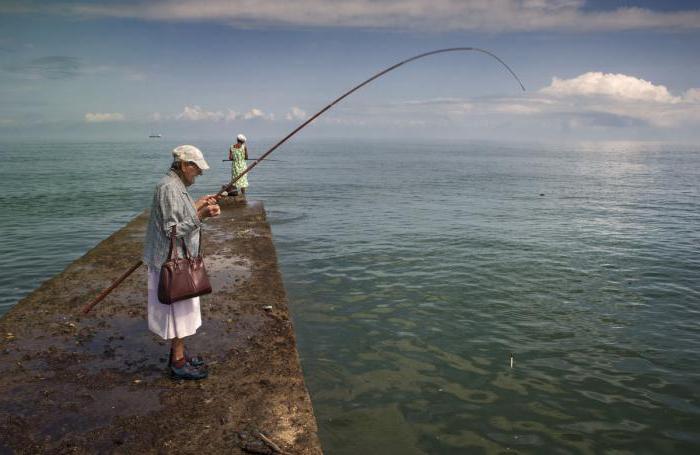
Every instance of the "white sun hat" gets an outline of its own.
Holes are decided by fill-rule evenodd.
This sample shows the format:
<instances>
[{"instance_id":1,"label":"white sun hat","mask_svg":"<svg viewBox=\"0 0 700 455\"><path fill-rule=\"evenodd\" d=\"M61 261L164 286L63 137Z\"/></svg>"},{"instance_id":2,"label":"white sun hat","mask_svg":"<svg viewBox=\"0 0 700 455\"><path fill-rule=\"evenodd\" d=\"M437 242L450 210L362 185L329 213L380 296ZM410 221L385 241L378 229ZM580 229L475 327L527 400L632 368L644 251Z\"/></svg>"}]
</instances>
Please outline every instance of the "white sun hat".
<instances>
[{"instance_id":1,"label":"white sun hat","mask_svg":"<svg viewBox=\"0 0 700 455\"><path fill-rule=\"evenodd\" d=\"M196 147L191 145L181 145L172 150L172 154L177 160L189 162L194 162L201 170L205 170L209 169L209 165L207 163L204 159L202 152Z\"/></svg>"},{"instance_id":2,"label":"white sun hat","mask_svg":"<svg viewBox=\"0 0 700 455\"><path fill-rule=\"evenodd\" d=\"M238 134L237 137L237 141L243 143L245 143L247 140L246 136L242 134Z\"/></svg>"}]
</instances>

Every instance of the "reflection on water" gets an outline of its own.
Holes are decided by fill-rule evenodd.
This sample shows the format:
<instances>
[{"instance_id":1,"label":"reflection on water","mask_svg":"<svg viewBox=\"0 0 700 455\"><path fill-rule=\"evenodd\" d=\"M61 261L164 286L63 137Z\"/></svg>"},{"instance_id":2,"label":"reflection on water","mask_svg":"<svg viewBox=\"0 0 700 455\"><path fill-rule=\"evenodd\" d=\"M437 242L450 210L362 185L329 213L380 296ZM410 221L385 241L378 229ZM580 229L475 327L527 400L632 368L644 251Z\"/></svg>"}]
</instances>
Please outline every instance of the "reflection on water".
<instances>
[{"instance_id":1,"label":"reflection on water","mask_svg":"<svg viewBox=\"0 0 700 455\"><path fill-rule=\"evenodd\" d=\"M389 453L405 454L432 453L694 453L700 449L700 233L700 152L659 147L627 149L623 146L539 150L463 144L414 144L319 142L283 147L286 162L257 167L250 179L250 198L265 200L292 309L304 370L319 422L322 443L328 454ZM0 194L9 216L1 220L3 231L10 234L0 282L5 308L149 205L153 185L167 166L170 144L160 143L35 145L28 155L23 147L5 147L15 168L28 170L25 176L6 182ZM74 173L57 180L55 169L62 159L43 169L36 155L102 157L100 164L86 169L62 169ZM201 177L192 192L216 188L229 177L224 165ZM245 278L246 266L232 257L211 257L213 272L231 270ZM25 217L20 193L47 202ZM227 144L195 142L209 153L219 150L225 158ZM140 163L123 174L115 173L126 162ZM118 161L112 157L116 147L123 152Z\"/></svg>"},{"instance_id":2,"label":"reflection on water","mask_svg":"<svg viewBox=\"0 0 700 455\"><path fill-rule=\"evenodd\" d=\"M297 207L297 214L286 212L278 225L270 216L297 327L304 367L321 428L322 441L328 453L499 453L507 451L585 453L619 450L635 453L684 452L700 448L700 367L700 331L692 318L700 311L698 205L699 153L656 151L627 153L460 148L431 146L429 156L422 147L384 147L381 154L347 156L330 146L293 149L299 165L279 185L288 189L281 197L271 187L264 190L268 207ZM334 162L344 173L315 172L315 162Z\"/></svg>"}]
</instances>

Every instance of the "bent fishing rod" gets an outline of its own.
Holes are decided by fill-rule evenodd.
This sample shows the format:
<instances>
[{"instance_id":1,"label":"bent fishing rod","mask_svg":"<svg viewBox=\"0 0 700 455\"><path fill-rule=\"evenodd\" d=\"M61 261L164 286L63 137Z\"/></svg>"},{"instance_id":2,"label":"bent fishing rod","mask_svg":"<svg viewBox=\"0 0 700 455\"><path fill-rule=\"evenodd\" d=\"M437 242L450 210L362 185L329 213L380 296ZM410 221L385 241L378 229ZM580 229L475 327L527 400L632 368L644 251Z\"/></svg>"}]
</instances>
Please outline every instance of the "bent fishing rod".
<instances>
[{"instance_id":1,"label":"bent fishing rod","mask_svg":"<svg viewBox=\"0 0 700 455\"><path fill-rule=\"evenodd\" d=\"M498 61L513 76L520 86L523 91L525 91L525 87L520 79L512 69L502 60L497 56L491 52L480 48L472 47L455 47L451 48L445 48L423 53L409 58L395 64L377 73L349 90L334 100L301 124L269 149L269 150L255 160L240 174L227 185L223 185L221 190L213 197L218 199L231 192L235 189L235 183L249 172L265 159L280 146L305 127L345 98L361 88L386 74L408 63L433 55L452 52L477 52L485 54ZM114 289L130 275L143 264L143 261L138 261L109 287L104 290L92 301L83 307L83 313L88 313L95 305L101 301Z\"/></svg>"},{"instance_id":2,"label":"bent fishing rod","mask_svg":"<svg viewBox=\"0 0 700 455\"><path fill-rule=\"evenodd\" d=\"M483 53L493 58L506 68L511 75L515 78L523 91L525 91L525 87L520 79L512 69L501 59L491 52L480 48L470 47L456 47L436 50L420 54L397 63L377 73L361 83L352 88L337 98L308 119L278 142L251 164L228 185L226 185L217 193L216 197L220 197L225 192L231 191L237 181L249 172L275 150L298 132L352 93L384 75L394 70L403 65L422 58L441 53L470 51Z\"/></svg>"}]
</instances>

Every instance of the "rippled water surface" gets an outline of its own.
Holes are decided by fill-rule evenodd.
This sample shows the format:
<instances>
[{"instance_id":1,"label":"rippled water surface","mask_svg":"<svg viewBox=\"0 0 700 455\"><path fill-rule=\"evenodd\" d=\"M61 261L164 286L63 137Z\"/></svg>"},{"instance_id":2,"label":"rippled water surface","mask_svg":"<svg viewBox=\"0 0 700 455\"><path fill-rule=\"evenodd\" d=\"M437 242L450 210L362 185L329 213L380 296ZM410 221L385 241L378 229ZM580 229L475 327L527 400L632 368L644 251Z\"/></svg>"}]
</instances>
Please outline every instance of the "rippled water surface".
<instances>
[{"instance_id":1,"label":"rippled water surface","mask_svg":"<svg viewBox=\"0 0 700 455\"><path fill-rule=\"evenodd\" d=\"M327 454L387 453L606 453L691 453L700 450L700 178L700 151L668 147L594 146L575 148L522 148L477 144L412 144L332 142L291 143L275 154L282 161L260 164L251 177L251 197L265 201L295 321L302 360ZM168 164L167 151L175 145L164 140L139 143L2 144L4 167L1 197L6 213L0 226L9 235L0 264L1 304L5 309L149 205L152 187ZM227 177L224 143L199 142L215 169L196 183L193 193L216 189ZM269 144L251 144L252 155Z\"/></svg>"}]
</instances>

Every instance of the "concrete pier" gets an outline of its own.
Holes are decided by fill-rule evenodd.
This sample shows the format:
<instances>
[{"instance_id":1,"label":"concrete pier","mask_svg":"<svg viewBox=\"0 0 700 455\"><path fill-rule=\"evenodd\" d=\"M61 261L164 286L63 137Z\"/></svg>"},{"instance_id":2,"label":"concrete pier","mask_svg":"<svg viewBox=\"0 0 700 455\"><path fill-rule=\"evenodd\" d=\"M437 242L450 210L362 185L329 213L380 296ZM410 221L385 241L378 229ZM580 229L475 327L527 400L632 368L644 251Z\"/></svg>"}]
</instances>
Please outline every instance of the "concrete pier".
<instances>
[{"instance_id":1,"label":"concrete pier","mask_svg":"<svg viewBox=\"0 0 700 455\"><path fill-rule=\"evenodd\" d=\"M202 298L203 325L195 336L186 339L189 352L204 356L210 364L210 377L202 381L172 381L166 373L169 343L148 332L146 318L146 271L143 265L87 316L79 310L140 258L148 214L141 214L13 307L0 321L0 453L276 453L273 444L289 454L321 454L311 401L303 379L285 293L268 224L262 203L250 201L247 205L224 203L222 216L206 221L204 230L206 262L215 292Z\"/></svg>"}]
</instances>

